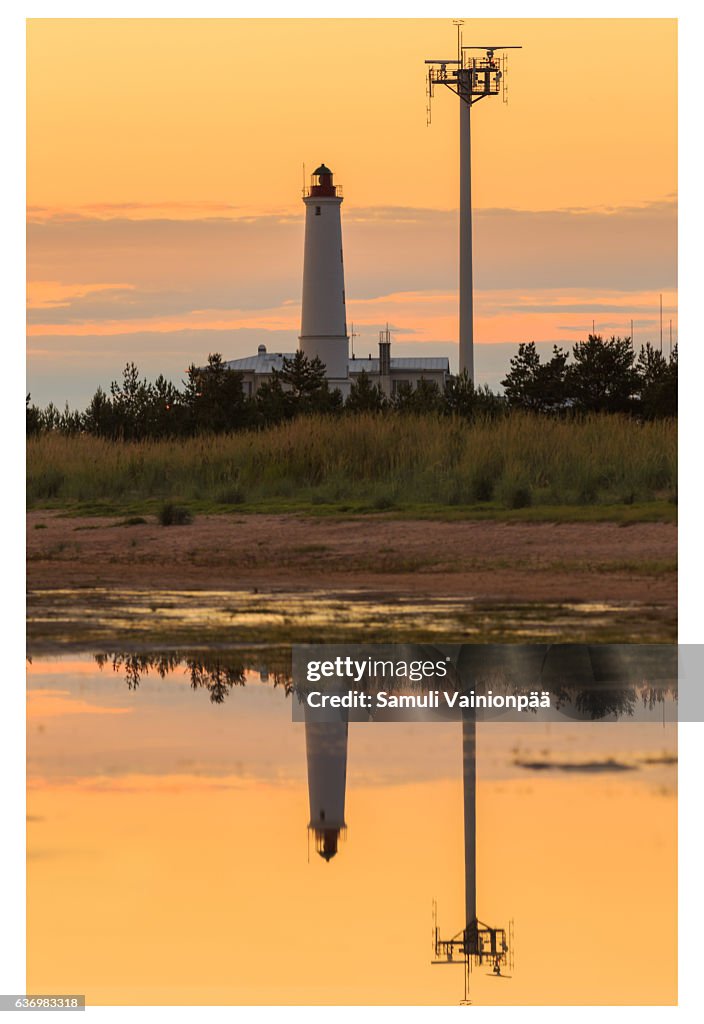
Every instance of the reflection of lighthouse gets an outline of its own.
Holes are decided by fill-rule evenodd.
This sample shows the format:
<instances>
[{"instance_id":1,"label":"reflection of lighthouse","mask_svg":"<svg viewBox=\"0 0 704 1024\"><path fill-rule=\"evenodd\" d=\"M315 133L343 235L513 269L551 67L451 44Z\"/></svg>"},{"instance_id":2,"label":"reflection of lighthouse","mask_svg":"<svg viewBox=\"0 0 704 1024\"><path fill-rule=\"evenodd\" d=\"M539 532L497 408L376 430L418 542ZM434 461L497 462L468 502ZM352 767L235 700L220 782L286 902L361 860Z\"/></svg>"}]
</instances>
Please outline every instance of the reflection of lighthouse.
<instances>
[{"instance_id":1,"label":"reflection of lighthouse","mask_svg":"<svg viewBox=\"0 0 704 1024\"><path fill-rule=\"evenodd\" d=\"M340 208L343 201L340 188L334 184L332 171L322 163L313 173L310 187L304 191L304 201L306 208L301 333L299 340L299 348L311 361L317 356L326 367L326 375L332 386L339 387L344 396L347 392L345 381L349 386L348 347Z\"/></svg>"},{"instance_id":2,"label":"reflection of lighthouse","mask_svg":"<svg viewBox=\"0 0 704 1024\"><path fill-rule=\"evenodd\" d=\"M339 837L346 827L344 818L348 729L347 713L337 721L329 722L305 721L305 728L310 814L309 829L314 832L316 851L328 862L337 854Z\"/></svg>"}]
</instances>

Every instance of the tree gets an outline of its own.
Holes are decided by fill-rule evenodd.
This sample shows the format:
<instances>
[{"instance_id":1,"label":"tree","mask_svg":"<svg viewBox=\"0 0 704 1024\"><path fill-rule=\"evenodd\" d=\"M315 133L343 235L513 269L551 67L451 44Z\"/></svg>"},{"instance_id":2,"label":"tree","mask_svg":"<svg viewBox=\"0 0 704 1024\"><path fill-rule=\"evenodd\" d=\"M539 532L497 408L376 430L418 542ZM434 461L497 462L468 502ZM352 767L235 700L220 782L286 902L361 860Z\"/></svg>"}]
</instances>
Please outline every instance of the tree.
<instances>
[{"instance_id":1,"label":"tree","mask_svg":"<svg viewBox=\"0 0 704 1024\"><path fill-rule=\"evenodd\" d=\"M40 419L40 430L49 432L59 429L61 421L61 415L53 402L50 402L45 409L40 411L39 417Z\"/></svg>"},{"instance_id":2,"label":"tree","mask_svg":"<svg viewBox=\"0 0 704 1024\"><path fill-rule=\"evenodd\" d=\"M352 413L366 412L381 412L387 404L386 397L378 385L374 384L370 376L366 371L362 370L358 377L352 382L350 393L345 403L345 408Z\"/></svg>"},{"instance_id":3,"label":"tree","mask_svg":"<svg viewBox=\"0 0 704 1024\"><path fill-rule=\"evenodd\" d=\"M465 418L470 419L477 415L496 415L504 408L504 401L492 392L487 385L476 387L466 368L459 374L450 378L447 382L444 397L445 410L451 414Z\"/></svg>"},{"instance_id":4,"label":"tree","mask_svg":"<svg viewBox=\"0 0 704 1024\"><path fill-rule=\"evenodd\" d=\"M668 360L648 342L640 351L636 365L641 403L641 413L645 418L672 417L677 416L677 392L678 388L677 359L677 350L676 346Z\"/></svg>"},{"instance_id":5,"label":"tree","mask_svg":"<svg viewBox=\"0 0 704 1024\"><path fill-rule=\"evenodd\" d=\"M534 342L519 344L517 355L510 358L510 369L507 375L501 382L508 404L513 407L531 408L533 404L536 378L540 362L540 358Z\"/></svg>"},{"instance_id":6,"label":"tree","mask_svg":"<svg viewBox=\"0 0 704 1024\"><path fill-rule=\"evenodd\" d=\"M82 429L82 415L77 411L72 411L66 401L64 409L60 416L58 424L58 430L62 433L69 436L75 434L80 433Z\"/></svg>"},{"instance_id":7,"label":"tree","mask_svg":"<svg viewBox=\"0 0 704 1024\"><path fill-rule=\"evenodd\" d=\"M568 399L575 408L583 412L630 412L634 410L638 386L638 378L633 365L635 356L630 338L611 337L605 341L600 335L589 334L587 342L577 342L573 348L573 363L566 370L566 388Z\"/></svg>"},{"instance_id":8,"label":"tree","mask_svg":"<svg viewBox=\"0 0 704 1024\"><path fill-rule=\"evenodd\" d=\"M128 361L123 372L122 382L113 381L110 386L111 402L114 418L115 434L126 440L142 439L148 435L147 427L148 413L151 402L151 386L146 380L141 380L136 365Z\"/></svg>"},{"instance_id":9,"label":"tree","mask_svg":"<svg viewBox=\"0 0 704 1024\"><path fill-rule=\"evenodd\" d=\"M409 382L401 382L392 401L393 408L398 412L417 414L439 412L442 406L442 396L436 382L421 378L414 389Z\"/></svg>"},{"instance_id":10,"label":"tree","mask_svg":"<svg viewBox=\"0 0 704 1024\"><path fill-rule=\"evenodd\" d=\"M41 432L42 426L42 421L41 410L33 402L30 406L31 394L26 394L26 436L32 436Z\"/></svg>"},{"instance_id":11,"label":"tree","mask_svg":"<svg viewBox=\"0 0 704 1024\"><path fill-rule=\"evenodd\" d=\"M557 346L553 346L553 354L549 362L542 364L534 342L519 344L518 354L511 358L509 374L501 381L508 406L539 412L555 411L563 407L566 401L565 389L567 353Z\"/></svg>"},{"instance_id":12,"label":"tree","mask_svg":"<svg viewBox=\"0 0 704 1024\"><path fill-rule=\"evenodd\" d=\"M325 366L317 356L311 361L299 348L292 358L284 357L281 371L274 371L299 407L304 404L314 396L328 387L325 375Z\"/></svg>"},{"instance_id":13,"label":"tree","mask_svg":"<svg viewBox=\"0 0 704 1024\"><path fill-rule=\"evenodd\" d=\"M116 418L111 400L99 385L89 405L85 411L82 418L84 430L88 433L105 437L114 437L116 433Z\"/></svg>"},{"instance_id":14,"label":"tree","mask_svg":"<svg viewBox=\"0 0 704 1024\"><path fill-rule=\"evenodd\" d=\"M156 379L151 391L151 400L148 419L148 431L150 437L172 437L183 433L186 428L187 410L183 402L183 397L173 383L160 374Z\"/></svg>"},{"instance_id":15,"label":"tree","mask_svg":"<svg viewBox=\"0 0 704 1024\"><path fill-rule=\"evenodd\" d=\"M330 390L328 381L325 376L326 366L317 356L310 360L301 350L297 350L292 358L284 357L281 371L273 370L272 378L280 383L286 397L287 412L289 416L306 413L333 414L340 412L342 408L342 396L339 389Z\"/></svg>"},{"instance_id":16,"label":"tree","mask_svg":"<svg viewBox=\"0 0 704 1024\"><path fill-rule=\"evenodd\" d=\"M251 405L244 394L242 373L228 369L219 353L209 354L207 366L200 368L192 364L188 369L183 401L187 411L186 424L190 432L212 431L217 433L239 429L251 422Z\"/></svg>"},{"instance_id":17,"label":"tree","mask_svg":"<svg viewBox=\"0 0 704 1024\"><path fill-rule=\"evenodd\" d=\"M342 412L344 404L341 391L338 388L330 389L328 381L326 380L323 387L309 397L308 401L304 401L302 411L324 415L337 415Z\"/></svg>"},{"instance_id":18,"label":"tree","mask_svg":"<svg viewBox=\"0 0 704 1024\"><path fill-rule=\"evenodd\" d=\"M285 392L279 376L275 374L270 381L263 382L256 391L255 404L259 420L265 425L273 425L291 418L294 413L293 406L289 394Z\"/></svg>"},{"instance_id":19,"label":"tree","mask_svg":"<svg viewBox=\"0 0 704 1024\"><path fill-rule=\"evenodd\" d=\"M565 407L567 399L566 388L567 367L568 353L560 347L554 345L552 356L548 362L539 367L536 383L539 407L541 411L546 412L556 411Z\"/></svg>"}]
</instances>

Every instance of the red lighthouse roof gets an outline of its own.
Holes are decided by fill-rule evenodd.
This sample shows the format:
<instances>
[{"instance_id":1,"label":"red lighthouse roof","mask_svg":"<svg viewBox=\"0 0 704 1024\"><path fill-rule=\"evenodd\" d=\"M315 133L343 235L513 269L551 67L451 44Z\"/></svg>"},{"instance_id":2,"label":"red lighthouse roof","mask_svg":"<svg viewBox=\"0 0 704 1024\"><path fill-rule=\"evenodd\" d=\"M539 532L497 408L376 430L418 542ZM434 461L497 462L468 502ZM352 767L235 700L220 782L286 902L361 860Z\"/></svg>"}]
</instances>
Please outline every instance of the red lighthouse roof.
<instances>
[{"instance_id":1,"label":"red lighthouse roof","mask_svg":"<svg viewBox=\"0 0 704 1024\"><path fill-rule=\"evenodd\" d=\"M319 196L337 196L337 191L333 182L333 173L323 162L321 165L311 174L311 182L310 195Z\"/></svg>"}]
</instances>

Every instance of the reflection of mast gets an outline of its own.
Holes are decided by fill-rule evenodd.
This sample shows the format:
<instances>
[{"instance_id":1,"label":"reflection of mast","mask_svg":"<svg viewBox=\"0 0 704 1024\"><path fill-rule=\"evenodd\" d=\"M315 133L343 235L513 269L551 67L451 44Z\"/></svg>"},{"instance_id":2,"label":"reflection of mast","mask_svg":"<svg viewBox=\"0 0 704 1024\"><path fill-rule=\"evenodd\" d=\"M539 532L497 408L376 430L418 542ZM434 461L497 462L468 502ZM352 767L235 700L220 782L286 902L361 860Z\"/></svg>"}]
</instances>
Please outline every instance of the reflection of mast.
<instances>
[{"instance_id":1,"label":"reflection of mast","mask_svg":"<svg viewBox=\"0 0 704 1024\"><path fill-rule=\"evenodd\" d=\"M347 713L343 712L340 720L329 722L305 721L305 729L310 813L309 830L314 832L316 851L328 862L337 854L339 836L346 828L344 817L348 731Z\"/></svg>"},{"instance_id":2,"label":"reflection of mast","mask_svg":"<svg viewBox=\"0 0 704 1024\"><path fill-rule=\"evenodd\" d=\"M476 874L476 717L472 715L463 715L462 724L463 761L464 832L465 860L465 922L476 922L477 913Z\"/></svg>"},{"instance_id":3,"label":"reflection of mast","mask_svg":"<svg viewBox=\"0 0 704 1024\"><path fill-rule=\"evenodd\" d=\"M465 1000L468 1000L468 985L471 966L490 965L495 975L500 976L502 967L510 963L510 929L508 937L504 928L493 928L479 921L477 913L476 832L476 719L474 710L463 710L462 724L465 872L465 925L462 931L448 939L441 939L437 921L437 910L434 904L434 963L462 962L465 967Z\"/></svg>"}]
</instances>

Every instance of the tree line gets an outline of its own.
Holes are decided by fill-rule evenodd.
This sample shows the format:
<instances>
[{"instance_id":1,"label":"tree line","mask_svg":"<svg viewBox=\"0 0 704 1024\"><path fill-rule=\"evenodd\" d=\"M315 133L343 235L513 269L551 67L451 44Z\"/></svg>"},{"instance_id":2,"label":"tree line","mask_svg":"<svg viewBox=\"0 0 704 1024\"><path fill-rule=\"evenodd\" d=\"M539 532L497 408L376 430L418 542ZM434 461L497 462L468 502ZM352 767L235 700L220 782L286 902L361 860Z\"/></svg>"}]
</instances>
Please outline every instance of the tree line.
<instances>
[{"instance_id":1,"label":"tree line","mask_svg":"<svg viewBox=\"0 0 704 1024\"><path fill-rule=\"evenodd\" d=\"M514 409L561 416L599 412L628 414L645 419L677 416L677 348L666 358L648 343L636 354L630 338L591 336L573 346L571 354L556 345L550 358L543 362L534 343L520 344L502 384L503 394L495 393L485 385L476 387L466 372L450 378L443 392L435 381L420 379L414 387L404 381L389 398L364 370L353 382L347 400L325 380L325 364L298 351L250 396L245 393L242 373L228 368L219 353L209 355L206 367L191 365L180 389L160 374L153 383L142 377L134 363L127 363L120 381L113 381L107 393L99 386L85 411L58 408L52 403L41 409L27 395L27 435L56 431L67 434L85 433L112 439L135 440L193 436L202 433L221 433L275 425L305 414L341 415L362 412L456 415L465 418L502 416Z\"/></svg>"}]
</instances>

